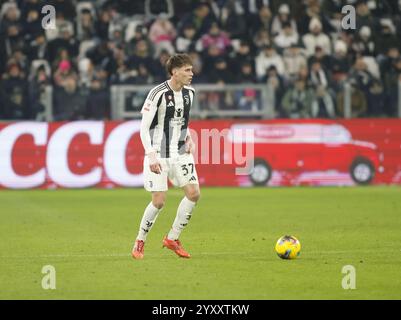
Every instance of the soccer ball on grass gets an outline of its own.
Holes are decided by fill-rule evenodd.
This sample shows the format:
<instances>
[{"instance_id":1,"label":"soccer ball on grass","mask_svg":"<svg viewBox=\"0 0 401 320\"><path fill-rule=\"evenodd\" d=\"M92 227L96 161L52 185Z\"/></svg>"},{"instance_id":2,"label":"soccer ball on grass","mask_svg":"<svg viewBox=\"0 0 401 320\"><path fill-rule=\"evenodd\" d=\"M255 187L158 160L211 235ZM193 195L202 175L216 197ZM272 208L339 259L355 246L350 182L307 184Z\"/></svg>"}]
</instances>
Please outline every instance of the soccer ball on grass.
<instances>
[{"instance_id":1,"label":"soccer ball on grass","mask_svg":"<svg viewBox=\"0 0 401 320\"><path fill-rule=\"evenodd\" d=\"M285 235L278 239L278 240L275 246L275 250L278 256L283 259L293 259L297 258L300 253L301 247L301 245L298 239L293 236L289 235Z\"/></svg>"}]
</instances>

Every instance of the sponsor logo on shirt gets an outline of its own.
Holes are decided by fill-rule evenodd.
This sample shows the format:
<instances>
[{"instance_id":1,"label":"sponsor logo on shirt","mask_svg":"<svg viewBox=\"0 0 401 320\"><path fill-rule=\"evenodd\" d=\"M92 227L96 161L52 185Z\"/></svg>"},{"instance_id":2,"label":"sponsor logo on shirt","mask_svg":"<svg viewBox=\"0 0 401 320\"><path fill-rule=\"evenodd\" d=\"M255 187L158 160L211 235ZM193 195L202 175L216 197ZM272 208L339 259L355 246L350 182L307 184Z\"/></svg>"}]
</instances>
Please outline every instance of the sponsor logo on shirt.
<instances>
[{"instance_id":1,"label":"sponsor logo on shirt","mask_svg":"<svg viewBox=\"0 0 401 320\"><path fill-rule=\"evenodd\" d=\"M150 103L147 103L143 106L142 111L142 112L146 111L150 111Z\"/></svg>"},{"instance_id":2,"label":"sponsor logo on shirt","mask_svg":"<svg viewBox=\"0 0 401 320\"><path fill-rule=\"evenodd\" d=\"M171 127L176 126L183 126L185 123L185 119L183 118L172 118L174 119L170 119L170 125Z\"/></svg>"}]
</instances>

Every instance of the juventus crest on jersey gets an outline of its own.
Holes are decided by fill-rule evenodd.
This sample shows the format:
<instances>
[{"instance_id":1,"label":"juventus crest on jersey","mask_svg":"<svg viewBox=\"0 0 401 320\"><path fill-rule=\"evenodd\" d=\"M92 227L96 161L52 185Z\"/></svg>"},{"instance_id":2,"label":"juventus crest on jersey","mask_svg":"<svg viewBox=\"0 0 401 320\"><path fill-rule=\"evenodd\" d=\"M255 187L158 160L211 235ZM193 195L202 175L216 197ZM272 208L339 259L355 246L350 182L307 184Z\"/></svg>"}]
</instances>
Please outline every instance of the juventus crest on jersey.
<instances>
[{"instance_id":1,"label":"juventus crest on jersey","mask_svg":"<svg viewBox=\"0 0 401 320\"><path fill-rule=\"evenodd\" d=\"M145 146L145 152L150 149L160 152L160 157L164 158L168 158L185 153L185 140L187 136L190 109L193 101L195 91L192 87L184 86L180 92L172 90L166 81L155 87L149 92L141 112L143 116L142 122L149 127L150 139Z\"/></svg>"}]
</instances>

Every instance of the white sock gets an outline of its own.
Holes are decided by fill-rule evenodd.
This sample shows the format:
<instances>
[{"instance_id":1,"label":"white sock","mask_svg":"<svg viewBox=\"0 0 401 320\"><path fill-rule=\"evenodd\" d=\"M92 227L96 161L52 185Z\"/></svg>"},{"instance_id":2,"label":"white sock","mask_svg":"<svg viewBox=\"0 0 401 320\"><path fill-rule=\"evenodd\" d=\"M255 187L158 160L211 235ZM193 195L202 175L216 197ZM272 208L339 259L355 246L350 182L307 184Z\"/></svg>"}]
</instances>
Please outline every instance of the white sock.
<instances>
[{"instance_id":1,"label":"white sock","mask_svg":"<svg viewBox=\"0 0 401 320\"><path fill-rule=\"evenodd\" d=\"M178 207L177 214L175 220L171 229L167 237L168 239L173 240L177 240L179 237L182 231L186 226L191 218L192 212L196 204L196 202L194 202L184 197Z\"/></svg>"},{"instance_id":2,"label":"white sock","mask_svg":"<svg viewBox=\"0 0 401 320\"><path fill-rule=\"evenodd\" d=\"M144 214L141 221L139 230L138 235L136 239L146 241L146 239L147 235L153 226L157 218L158 214L158 213L162 210L155 207L151 201L146 208L144 212Z\"/></svg>"}]
</instances>

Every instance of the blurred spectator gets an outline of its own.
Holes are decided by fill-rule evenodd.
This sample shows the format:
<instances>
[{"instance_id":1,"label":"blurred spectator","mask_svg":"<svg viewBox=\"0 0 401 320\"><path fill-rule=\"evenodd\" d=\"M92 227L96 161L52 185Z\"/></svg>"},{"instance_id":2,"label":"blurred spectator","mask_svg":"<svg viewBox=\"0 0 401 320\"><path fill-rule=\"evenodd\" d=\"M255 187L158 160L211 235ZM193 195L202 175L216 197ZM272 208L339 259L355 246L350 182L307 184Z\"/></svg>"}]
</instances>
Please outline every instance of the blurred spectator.
<instances>
[{"instance_id":1,"label":"blurred spectator","mask_svg":"<svg viewBox=\"0 0 401 320\"><path fill-rule=\"evenodd\" d=\"M263 7L268 7L270 10L271 0L240 0L242 4L242 6L244 10L246 15L248 16L253 14L257 14L262 8Z\"/></svg>"},{"instance_id":2,"label":"blurred spectator","mask_svg":"<svg viewBox=\"0 0 401 320\"><path fill-rule=\"evenodd\" d=\"M292 45L297 44L299 40L299 36L293 28L290 23L286 22L282 24L282 28L283 28L274 39L275 44L281 51L281 52L285 49L290 47Z\"/></svg>"},{"instance_id":3,"label":"blurred spectator","mask_svg":"<svg viewBox=\"0 0 401 320\"><path fill-rule=\"evenodd\" d=\"M53 97L54 101L53 106L53 116L55 121L67 121L80 120L85 119L86 111L86 98L84 94L82 94L77 86L78 85L76 80L74 77L70 77L65 80L63 87L59 87L54 89L54 93Z\"/></svg>"},{"instance_id":4,"label":"blurred spectator","mask_svg":"<svg viewBox=\"0 0 401 320\"><path fill-rule=\"evenodd\" d=\"M276 50L271 46L266 46L262 52L257 56L255 60L256 72L258 79L262 79L265 75L266 74L266 70L272 65L276 66L277 70L280 75L284 75L284 63L282 57L276 53Z\"/></svg>"},{"instance_id":5,"label":"blurred spectator","mask_svg":"<svg viewBox=\"0 0 401 320\"><path fill-rule=\"evenodd\" d=\"M0 21L0 31L1 39L0 45L5 47L6 57L10 57L16 49L20 49L24 48L23 27L20 20L20 11L15 3L11 2L6 2L2 8L4 11L3 17Z\"/></svg>"},{"instance_id":6,"label":"blurred spectator","mask_svg":"<svg viewBox=\"0 0 401 320\"><path fill-rule=\"evenodd\" d=\"M72 79L76 82L78 81L78 77L76 73L72 68L71 62L68 60L61 60L59 64L57 69L54 74L53 79L54 77L54 84L59 87L63 87L65 88L68 82L69 84L70 80L71 79Z\"/></svg>"},{"instance_id":7,"label":"blurred spectator","mask_svg":"<svg viewBox=\"0 0 401 320\"><path fill-rule=\"evenodd\" d=\"M388 19L382 19L381 24L381 28L375 44L377 51L378 54L385 54L387 49L388 48L393 47L400 48L400 42L395 33L395 27L392 21Z\"/></svg>"},{"instance_id":8,"label":"blurred spectator","mask_svg":"<svg viewBox=\"0 0 401 320\"><path fill-rule=\"evenodd\" d=\"M123 50L119 49L115 53L114 57L116 62L116 71L111 75L111 79L110 80L112 84L133 84L136 82L136 78L138 75L138 70L133 68L129 68L127 62L127 58Z\"/></svg>"},{"instance_id":9,"label":"blurred spectator","mask_svg":"<svg viewBox=\"0 0 401 320\"><path fill-rule=\"evenodd\" d=\"M1 12L0 29L0 33L3 34L7 33L8 26L12 26L20 23L20 17L21 13L16 3L14 2L5 2L1 7Z\"/></svg>"},{"instance_id":10,"label":"blurred spectator","mask_svg":"<svg viewBox=\"0 0 401 320\"><path fill-rule=\"evenodd\" d=\"M345 31L345 32L349 32L349 30L344 30L342 25L344 16L341 12L341 8L340 10L333 13L327 16L331 18L330 19L329 22L332 29L330 33L331 35L334 39L341 33Z\"/></svg>"},{"instance_id":11,"label":"blurred spectator","mask_svg":"<svg viewBox=\"0 0 401 320\"><path fill-rule=\"evenodd\" d=\"M241 92L237 92L236 95L236 103L238 107L239 110L248 111L258 111L260 108L259 100L257 96L257 94L255 90L250 88L247 88Z\"/></svg>"},{"instance_id":12,"label":"blurred spectator","mask_svg":"<svg viewBox=\"0 0 401 320\"><path fill-rule=\"evenodd\" d=\"M72 59L67 49L63 48L60 48L58 51L56 56L54 60L53 58L52 68L53 70L57 70L61 61L66 60L70 61L71 63Z\"/></svg>"},{"instance_id":13,"label":"blurred spectator","mask_svg":"<svg viewBox=\"0 0 401 320\"><path fill-rule=\"evenodd\" d=\"M306 82L301 79L297 79L293 87L288 89L285 93L281 103L284 111L287 117L292 118L306 118L311 116L309 111L313 100L313 94L310 89L306 88Z\"/></svg>"},{"instance_id":14,"label":"blurred spectator","mask_svg":"<svg viewBox=\"0 0 401 320\"><path fill-rule=\"evenodd\" d=\"M271 30L272 35L277 35L283 31L285 25L289 24L294 33L298 35L297 28L297 26L295 20L291 18L289 5L285 3L281 4L278 10L278 14L274 16L272 23Z\"/></svg>"},{"instance_id":15,"label":"blurred spectator","mask_svg":"<svg viewBox=\"0 0 401 320\"><path fill-rule=\"evenodd\" d=\"M302 79L308 86L309 78L309 70L307 66L305 65L301 65L303 66L300 66L297 76L298 79ZM292 83L291 81L290 83Z\"/></svg>"},{"instance_id":16,"label":"blurred spectator","mask_svg":"<svg viewBox=\"0 0 401 320\"><path fill-rule=\"evenodd\" d=\"M78 65L79 78L79 82L82 87L86 89L90 87L90 83L93 77L94 71L93 65L90 60L91 59L85 58L83 58L79 60Z\"/></svg>"},{"instance_id":17,"label":"blurred spectator","mask_svg":"<svg viewBox=\"0 0 401 320\"><path fill-rule=\"evenodd\" d=\"M263 29L267 30L271 34L272 14L270 8L267 6L262 6L257 13L250 16L248 22L248 31L250 36L255 35L258 30Z\"/></svg>"},{"instance_id":18,"label":"blurred spectator","mask_svg":"<svg viewBox=\"0 0 401 320\"><path fill-rule=\"evenodd\" d=\"M203 35L201 38L202 50L206 50L212 45L218 48L219 52L219 55L226 55L231 49L231 41L227 34L219 28L217 22L213 22L211 25L209 30L207 34Z\"/></svg>"},{"instance_id":19,"label":"blurred spectator","mask_svg":"<svg viewBox=\"0 0 401 320\"><path fill-rule=\"evenodd\" d=\"M272 45L272 42L268 31L262 28L260 29L259 29L253 37L253 43L256 48L256 52L258 53L263 50L266 46L268 46Z\"/></svg>"},{"instance_id":20,"label":"blurred spectator","mask_svg":"<svg viewBox=\"0 0 401 320\"><path fill-rule=\"evenodd\" d=\"M126 15L130 17L132 17L136 15L144 16L145 14L145 5L144 1L121 0L120 0L116 0L114 1L110 1L115 7L118 13L122 15Z\"/></svg>"},{"instance_id":21,"label":"blurred spectator","mask_svg":"<svg viewBox=\"0 0 401 320\"><path fill-rule=\"evenodd\" d=\"M232 69L234 73L239 74L237 73L241 71L241 66L246 62L250 64L252 69L252 72L254 72L254 59L252 58L254 55L252 51L250 43L246 40L241 40L237 49L233 52L234 54L231 58L230 64Z\"/></svg>"},{"instance_id":22,"label":"blurred spectator","mask_svg":"<svg viewBox=\"0 0 401 320\"><path fill-rule=\"evenodd\" d=\"M51 84L51 80L47 74L46 69L44 65L41 65L36 71L33 75L29 82L29 102L31 113L32 118L41 121L45 120L43 113L45 108L42 102L46 87Z\"/></svg>"},{"instance_id":23,"label":"blurred spectator","mask_svg":"<svg viewBox=\"0 0 401 320\"><path fill-rule=\"evenodd\" d=\"M192 60L193 64L193 69L192 69L194 76L192 82L193 84L200 83L207 83L207 78L204 73L203 70L203 63L202 58L199 53L193 50L188 53L190 56Z\"/></svg>"},{"instance_id":24,"label":"blurred spectator","mask_svg":"<svg viewBox=\"0 0 401 320\"><path fill-rule=\"evenodd\" d=\"M378 117L383 116L387 113L386 106L386 97L384 93L384 89L383 86L379 80L375 79L371 82L371 83L368 89L367 99L368 103L368 114L369 116Z\"/></svg>"},{"instance_id":25,"label":"blurred spectator","mask_svg":"<svg viewBox=\"0 0 401 320\"><path fill-rule=\"evenodd\" d=\"M283 58L285 69L285 77L290 81L294 80L297 75L302 67L307 67L307 63L305 54L304 50L300 46L296 44L292 44L289 48L284 51Z\"/></svg>"},{"instance_id":26,"label":"blurred spectator","mask_svg":"<svg viewBox=\"0 0 401 320\"><path fill-rule=\"evenodd\" d=\"M110 23L111 23L111 15L109 11L104 9L100 11L98 20L95 23L95 28L97 36L102 40L106 40L108 39Z\"/></svg>"},{"instance_id":27,"label":"blurred spectator","mask_svg":"<svg viewBox=\"0 0 401 320\"><path fill-rule=\"evenodd\" d=\"M28 83L25 78L24 74L17 63L12 61L8 64L6 73L3 76L0 86L0 101L2 101L3 115L3 119L12 120L10 119L16 120L31 119L31 112L29 104L28 93Z\"/></svg>"},{"instance_id":28,"label":"blurred spectator","mask_svg":"<svg viewBox=\"0 0 401 320\"><path fill-rule=\"evenodd\" d=\"M12 61L19 65L21 71L24 75L28 74L30 65L30 61L28 61L27 57L24 53L22 48L16 48L12 53L8 62Z\"/></svg>"},{"instance_id":29,"label":"blurred spectator","mask_svg":"<svg viewBox=\"0 0 401 320\"><path fill-rule=\"evenodd\" d=\"M30 6L32 7L27 7L25 8L29 10L27 12L23 12L21 20L23 24L23 28L25 35L25 39L29 41L32 40L32 36L39 33L42 33L43 31L41 23L41 9L35 6Z\"/></svg>"},{"instance_id":30,"label":"blurred spectator","mask_svg":"<svg viewBox=\"0 0 401 320\"><path fill-rule=\"evenodd\" d=\"M55 39L48 42L48 48L49 58L52 63L56 59L57 53L62 49L66 49L70 57L74 57L78 55L79 45L77 39L74 37L72 27L66 25L62 25L59 29L59 34L60 36Z\"/></svg>"},{"instance_id":31,"label":"blurred spectator","mask_svg":"<svg viewBox=\"0 0 401 320\"><path fill-rule=\"evenodd\" d=\"M79 19L77 31L77 38L81 41L85 40L89 40L97 36L95 26L94 19L90 10L88 9L83 9L79 15Z\"/></svg>"},{"instance_id":32,"label":"blurred spectator","mask_svg":"<svg viewBox=\"0 0 401 320\"><path fill-rule=\"evenodd\" d=\"M20 3L19 7L21 11L21 17L22 21L26 21L28 16L29 16L29 12L34 11L35 11L40 15L43 4L43 0L25 0Z\"/></svg>"},{"instance_id":33,"label":"blurred spectator","mask_svg":"<svg viewBox=\"0 0 401 320\"><path fill-rule=\"evenodd\" d=\"M146 65L148 69L152 70L153 73L154 63L153 56L150 48L148 42L144 40L141 40L136 43L134 54L130 56L128 56L128 66L129 68L138 70L140 64Z\"/></svg>"},{"instance_id":34,"label":"blurred spectator","mask_svg":"<svg viewBox=\"0 0 401 320\"><path fill-rule=\"evenodd\" d=\"M54 6L57 13L62 13L62 14L66 20L73 21L75 21L74 20L76 16L76 10L72 0L50 0L47 4Z\"/></svg>"},{"instance_id":35,"label":"blurred spectator","mask_svg":"<svg viewBox=\"0 0 401 320\"><path fill-rule=\"evenodd\" d=\"M101 68L111 74L115 71L115 66L116 68L114 57L112 50L111 51L109 47L109 43L105 41L104 41L100 43L100 44L93 48L87 51L86 56L86 57L90 59L95 68Z\"/></svg>"},{"instance_id":36,"label":"blurred spectator","mask_svg":"<svg viewBox=\"0 0 401 320\"><path fill-rule=\"evenodd\" d=\"M401 56L400 54L400 50L396 47L389 47L386 52L386 54L377 59L379 64L381 74L384 80L387 74L393 70L394 62L398 60Z\"/></svg>"},{"instance_id":37,"label":"blurred spectator","mask_svg":"<svg viewBox=\"0 0 401 320\"><path fill-rule=\"evenodd\" d=\"M63 29L68 29L72 36L74 36L74 23L71 21L66 19L62 12L56 10L56 13L55 28L49 28L45 30L46 38L48 42L61 37L61 31L63 31Z\"/></svg>"},{"instance_id":38,"label":"blurred spectator","mask_svg":"<svg viewBox=\"0 0 401 320\"><path fill-rule=\"evenodd\" d=\"M308 66L311 66L313 62L317 61L321 63L322 67L326 70L330 70L331 68L331 64L332 60L330 55L325 54L325 53L320 46L319 48L319 46L315 48L315 52L314 55L310 56L308 59Z\"/></svg>"},{"instance_id":39,"label":"blurred spectator","mask_svg":"<svg viewBox=\"0 0 401 320\"><path fill-rule=\"evenodd\" d=\"M266 75L262 80L262 82L268 85L273 90L274 94L275 104L274 106L277 113L280 117L284 117L285 115L281 107L281 102L284 92L284 81L282 77L278 74L276 67L273 65L268 68Z\"/></svg>"},{"instance_id":40,"label":"blurred spectator","mask_svg":"<svg viewBox=\"0 0 401 320\"><path fill-rule=\"evenodd\" d=\"M400 11L395 8L393 9L391 5L395 3L396 3L396 1L388 0L369 0L368 5L369 6L371 7L371 11L374 16L378 17L386 15L389 15L393 13L396 14L397 10L399 15Z\"/></svg>"},{"instance_id":41,"label":"blurred spectator","mask_svg":"<svg viewBox=\"0 0 401 320\"><path fill-rule=\"evenodd\" d=\"M136 78L135 79L136 84L147 84L149 85L155 82L155 80L148 68L149 67L143 64L139 64L138 69L138 74Z\"/></svg>"},{"instance_id":42,"label":"blurred spectator","mask_svg":"<svg viewBox=\"0 0 401 320\"><path fill-rule=\"evenodd\" d=\"M311 116L314 118L335 118L335 107L333 99L324 86L318 85L315 90L314 98L311 105Z\"/></svg>"},{"instance_id":43,"label":"blurred spectator","mask_svg":"<svg viewBox=\"0 0 401 320\"><path fill-rule=\"evenodd\" d=\"M162 50L166 50L169 54L173 54L175 51L173 44L176 37L176 31L173 25L164 15L160 15L151 25L149 31L149 38L152 42L154 46L154 57L157 58Z\"/></svg>"},{"instance_id":44,"label":"blurred spectator","mask_svg":"<svg viewBox=\"0 0 401 320\"><path fill-rule=\"evenodd\" d=\"M162 50L160 54L157 59L157 60L154 61L154 65L152 69L149 69L149 66L147 66L147 69L150 74L148 75L154 75L150 78L152 78L154 82L162 82L169 78L169 76L166 69L166 65L167 61L171 55L167 50Z\"/></svg>"},{"instance_id":45,"label":"blurred spectator","mask_svg":"<svg viewBox=\"0 0 401 320\"><path fill-rule=\"evenodd\" d=\"M363 92L357 87L357 83L355 81L351 81L351 117L355 118L362 117L366 115L367 107L367 100ZM344 110L344 90L342 90L337 93L337 107L338 113L342 118L345 115Z\"/></svg>"},{"instance_id":46,"label":"blurred spectator","mask_svg":"<svg viewBox=\"0 0 401 320\"><path fill-rule=\"evenodd\" d=\"M236 82L241 83L256 83L257 81L253 67L252 63L246 60L240 65L239 72L235 74L237 74Z\"/></svg>"},{"instance_id":47,"label":"blurred spectator","mask_svg":"<svg viewBox=\"0 0 401 320\"><path fill-rule=\"evenodd\" d=\"M246 20L244 14L244 10L239 0L226 0L224 1L211 1L211 7L217 20L222 28L226 31L231 39L241 39L247 36L246 32L247 30Z\"/></svg>"},{"instance_id":48,"label":"blurred spectator","mask_svg":"<svg viewBox=\"0 0 401 320\"><path fill-rule=\"evenodd\" d=\"M322 23L316 18L311 18L309 25L309 29L310 33L305 34L302 39L305 46L307 55L312 56L315 52L316 47L321 47L325 54L331 54L331 45L330 38L326 34L322 32Z\"/></svg>"},{"instance_id":49,"label":"blurred spectator","mask_svg":"<svg viewBox=\"0 0 401 320\"><path fill-rule=\"evenodd\" d=\"M235 82L235 78L234 76L228 67L227 60L222 57L220 57L215 60L214 68L209 72L209 82L216 83L227 83L225 84L233 83Z\"/></svg>"},{"instance_id":50,"label":"blurred spectator","mask_svg":"<svg viewBox=\"0 0 401 320\"><path fill-rule=\"evenodd\" d=\"M347 56L347 46L343 41L339 40L334 44L334 54L331 59L330 68L331 75L335 86L339 86L347 78L350 67L350 63Z\"/></svg>"},{"instance_id":51,"label":"blurred spectator","mask_svg":"<svg viewBox=\"0 0 401 320\"><path fill-rule=\"evenodd\" d=\"M398 54L398 57L391 60L391 65L388 69L384 76L384 85L386 89L387 102L386 104L385 113L390 116L394 116L398 107L398 99L400 98L398 94L399 92L399 82L401 79L401 58ZM392 54L395 55L395 53Z\"/></svg>"},{"instance_id":52,"label":"blurred spectator","mask_svg":"<svg viewBox=\"0 0 401 320\"><path fill-rule=\"evenodd\" d=\"M148 19L154 18L162 15L167 19L171 19L174 15L174 11L173 0L145 0L144 7L145 5L145 14Z\"/></svg>"},{"instance_id":53,"label":"blurred spectator","mask_svg":"<svg viewBox=\"0 0 401 320\"><path fill-rule=\"evenodd\" d=\"M357 0L356 3L355 10L356 8L356 26L357 30L359 30L364 26L368 26L375 29L377 28L377 20L372 14L369 8L367 0Z\"/></svg>"},{"instance_id":54,"label":"blurred spectator","mask_svg":"<svg viewBox=\"0 0 401 320\"><path fill-rule=\"evenodd\" d=\"M329 18L332 18L335 14L340 13L341 13L342 8L345 4L344 0L322 0L321 10L323 14Z\"/></svg>"},{"instance_id":55,"label":"blurred spectator","mask_svg":"<svg viewBox=\"0 0 401 320\"><path fill-rule=\"evenodd\" d=\"M321 6L319 0L307 0L305 10L301 14L298 19L298 32L301 34L305 34L309 31L312 31L310 26L312 21L317 20L321 23L320 27L322 32L326 34L332 32L333 28L329 20L329 17L326 17L321 11Z\"/></svg>"},{"instance_id":56,"label":"blurred spectator","mask_svg":"<svg viewBox=\"0 0 401 320\"><path fill-rule=\"evenodd\" d=\"M135 31L133 35L129 40L125 47L126 55L129 57L136 53L135 52L137 45L138 41L142 41L146 42L147 47L150 48L152 46L147 36L147 32L145 27L141 25L137 25L135 29Z\"/></svg>"},{"instance_id":57,"label":"blurred spectator","mask_svg":"<svg viewBox=\"0 0 401 320\"><path fill-rule=\"evenodd\" d=\"M109 37L108 46L111 51L114 51L125 47L125 42L124 37L123 26L119 24L115 24L111 27L110 28L109 33L112 33Z\"/></svg>"},{"instance_id":58,"label":"blurred spectator","mask_svg":"<svg viewBox=\"0 0 401 320\"><path fill-rule=\"evenodd\" d=\"M182 17L178 26L178 34L182 34L183 27L189 24L193 25L195 27L196 31L195 39L199 39L200 37L208 32L213 21L215 21L215 18L211 12L208 4L204 3L199 3L196 7L192 12L188 13Z\"/></svg>"},{"instance_id":59,"label":"blurred spectator","mask_svg":"<svg viewBox=\"0 0 401 320\"><path fill-rule=\"evenodd\" d=\"M325 89L327 88L329 84L329 80L328 76L326 72L322 67L321 63L318 61L316 61L312 63L310 73L310 84L316 87L322 87Z\"/></svg>"},{"instance_id":60,"label":"blurred spectator","mask_svg":"<svg viewBox=\"0 0 401 320\"><path fill-rule=\"evenodd\" d=\"M203 51L202 53L203 67L205 74L211 71L214 67L215 61L219 58L221 58L220 52L221 52L219 48L215 45L214 44L210 45L207 51Z\"/></svg>"},{"instance_id":61,"label":"blurred spectator","mask_svg":"<svg viewBox=\"0 0 401 320\"><path fill-rule=\"evenodd\" d=\"M178 36L176 40L176 48L177 52L181 52L182 53L197 49L198 49L199 52L201 49L196 47L196 39L195 41L196 30L194 26L191 24L187 24L189 25L184 26L182 30L182 34L178 35Z\"/></svg>"},{"instance_id":62,"label":"blurred spectator","mask_svg":"<svg viewBox=\"0 0 401 320\"><path fill-rule=\"evenodd\" d=\"M102 120L110 120L111 115L110 104L110 96L108 88L106 79L100 74L95 74L91 82L90 87L90 91L87 100L85 115L87 119ZM77 101L80 102L78 97ZM78 107L81 108L81 106Z\"/></svg>"},{"instance_id":63,"label":"blurred spectator","mask_svg":"<svg viewBox=\"0 0 401 320\"><path fill-rule=\"evenodd\" d=\"M360 89L366 94L368 93L368 89L370 86L373 80L373 78L370 72L369 72L366 64L362 58L358 58L355 62L350 72L350 73L349 77L355 79L356 83L356 86Z\"/></svg>"},{"instance_id":64,"label":"blurred spectator","mask_svg":"<svg viewBox=\"0 0 401 320\"><path fill-rule=\"evenodd\" d=\"M368 26L363 26L360 30L355 40L352 44L352 49L357 55L364 56L375 56L376 54L376 50L375 43L372 38L371 33L371 28Z\"/></svg>"},{"instance_id":65,"label":"blurred spectator","mask_svg":"<svg viewBox=\"0 0 401 320\"><path fill-rule=\"evenodd\" d=\"M32 36L32 40L29 45L26 49L27 56L30 61L40 59L49 60L47 46L47 44L45 36L43 32L38 32Z\"/></svg>"}]
</instances>

